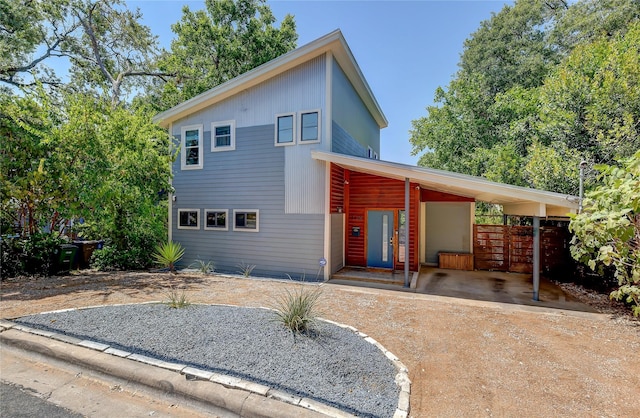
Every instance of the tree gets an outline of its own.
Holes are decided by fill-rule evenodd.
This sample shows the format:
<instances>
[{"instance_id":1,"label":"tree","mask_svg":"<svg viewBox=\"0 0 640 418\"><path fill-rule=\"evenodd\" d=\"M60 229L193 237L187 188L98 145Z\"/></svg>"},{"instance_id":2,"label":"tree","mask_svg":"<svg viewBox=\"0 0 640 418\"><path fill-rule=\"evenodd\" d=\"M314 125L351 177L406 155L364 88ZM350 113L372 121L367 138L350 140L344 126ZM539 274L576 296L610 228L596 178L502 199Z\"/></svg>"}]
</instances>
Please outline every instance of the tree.
<instances>
[{"instance_id":1,"label":"tree","mask_svg":"<svg viewBox=\"0 0 640 418\"><path fill-rule=\"evenodd\" d=\"M119 264L123 267L143 267L150 262L149 256L156 244L166 238L166 194L170 189L170 165L174 158L173 138L152 122L154 111L149 107L127 108L122 105L114 106L109 98L83 93L63 93L63 100L59 103L52 102L52 96L43 93L40 97L25 96L2 108L0 127L7 140L2 142L0 164L3 168L0 184L3 224L25 224L23 235L28 236L43 230L57 232L71 219L81 219L83 223L80 232L86 238L106 238L117 253L130 255L130 259Z\"/></svg>"},{"instance_id":2,"label":"tree","mask_svg":"<svg viewBox=\"0 0 640 418\"><path fill-rule=\"evenodd\" d=\"M184 6L181 20L171 27L177 36L172 42L170 51L165 51L159 61L159 67L164 72L177 76L164 82L155 81L152 102L157 103L160 110L165 110L275 58L295 48L297 37L293 16L287 14L278 28L274 27L275 17L264 0L205 0L205 10L191 11L188 6Z\"/></svg>"},{"instance_id":3,"label":"tree","mask_svg":"<svg viewBox=\"0 0 640 418\"><path fill-rule=\"evenodd\" d=\"M69 21L66 17L68 12L69 0L31 1L0 0L0 82L16 87L34 86L37 82L47 84L59 85L60 80L44 63L51 58L67 56L68 52L67 45L72 39L79 26L78 22Z\"/></svg>"},{"instance_id":4,"label":"tree","mask_svg":"<svg viewBox=\"0 0 640 418\"><path fill-rule=\"evenodd\" d=\"M120 102L123 95L140 85L142 79L148 77L168 77L172 75L158 71L155 65L159 51L156 38L147 26L140 24L141 12L127 9L123 0L74 0L20 1L0 0L0 36L0 81L13 87L26 88L42 84L59 87L66 86L58 75L47 65L53 58L70 63L70 74L76 89L85 90L91 88L103 90L109 94L114 105Z\"/></svg>"},{"instance_id":5,"label":"tree","mask_svg":"<svg viewBox=\"0 0 640 418\"><path fill-rule=\"evenodd\" d=\"M571 252L575 259L588 264L590 268L602 274L603 266L613 266L620 287L611 293L611 298L622 300L632 305L634 315L640 315L640 150L631 158L621 161L622 166L610 166L604 165L596 166L600 173L598 186L586 194L583 212L573 217L570 224L571 231L575 234L572 241Z\"/></svg>"},{"instance_id":6,"label":"tree","mask_svg":"<svg viewBox=\"0 0 640 418\"><path fill-rule=\"evenodd\" d=\"M638 132L640 116L638 42L638 21L640 14L640 2L636 0L584 0L568 5L561 1L520 0L495 15L465 42L465 49L460 61L460 69L446 90L438 87L435 97L437 105L427 108L428 115L414 121L410 139L414 155L424 152L419 161L420 165L483 176L495 181L574 194L578 191L577 163L583 159L596 163L612 163L615 159L631 156L640 146ZM590 175L587 185L594 179Z\"/></svg>"},{"instance_id":7,"label":"tree","mask_svg":"<svg viewBox=\"0 0 640 418\"><path fill-rule=\"evenodd\" d=\"M493 108L496 98L516 88L521 96L523 91L539 86L560 58L555 48L546 43L545 27L565 10L564 1L521 0L510 6L506 6L489 20L482 23L480 28L466 41L459 65L460 69L446 90L438 87L435 96L436 106L427 107L428 116L413 121L410 141L415 155L425 151L418 164L437 168L461 172L474 175L483 175L492 162L478 159L477 151L484 150L487 157L493 154L490 150L498 144L505 146L508 141L509 125L513 119ZM513 144L514 149L522 147L517 144Z\"/></svg>"}]
</instances>

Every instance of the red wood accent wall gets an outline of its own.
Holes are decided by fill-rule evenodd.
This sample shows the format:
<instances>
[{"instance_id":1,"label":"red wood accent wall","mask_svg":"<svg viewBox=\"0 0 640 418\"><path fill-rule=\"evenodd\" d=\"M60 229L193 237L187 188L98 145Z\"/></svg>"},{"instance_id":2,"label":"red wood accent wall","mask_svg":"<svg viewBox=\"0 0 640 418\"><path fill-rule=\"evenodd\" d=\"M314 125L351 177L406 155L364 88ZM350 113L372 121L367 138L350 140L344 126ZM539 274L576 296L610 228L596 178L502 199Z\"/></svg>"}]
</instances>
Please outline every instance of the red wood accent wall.
<instances>
[{"instance_id":1,"label":"red wood accent wall","mask_svg":"<svg viewBox=\"0 0 640 418\"><path fill-rule=\"evenodd\" d=\"M420 196L421 202L473 202L476 200L473 198L465 197L447 193L426 189L422 189Z\"/></svg>"},{"instance_id":2,"label":"red wood accent wall","mask_svg":"<svg viewBox=\"0 0 640 418\"><path fill-rule=\"evenodd\" d=\"M331 176L330 199L330 213L340 213L341 210L345 211L344 191L345 185L345 170L341 167L331 162Z\"/></svg>"},{"instance_id":3,"label":"red wood accent wall","mask_svg":"<svg viewBox=\"0 0 640 418\"><path fill-rule=\"evenodd\" d=\"M346 265L366 267L367 219L367 210L382 209L398 211L404 209L405 199L404 193L405 189L404 181L386 178L362 173L347 171L345 177L349 184L344 185L346 224ZM419 222L419 213L420 193L417 184L412 183L410 189L410 211L409 228L411 249L410 254L410 269L414 271L418 270L419 254L418 256L419 234L418 228ZM397 253L394 257L396 269L404 269L404 263L397 263ZM360 227L360 233L357 237L352 235L352 227Z\"/></svg>"}]
</instances>

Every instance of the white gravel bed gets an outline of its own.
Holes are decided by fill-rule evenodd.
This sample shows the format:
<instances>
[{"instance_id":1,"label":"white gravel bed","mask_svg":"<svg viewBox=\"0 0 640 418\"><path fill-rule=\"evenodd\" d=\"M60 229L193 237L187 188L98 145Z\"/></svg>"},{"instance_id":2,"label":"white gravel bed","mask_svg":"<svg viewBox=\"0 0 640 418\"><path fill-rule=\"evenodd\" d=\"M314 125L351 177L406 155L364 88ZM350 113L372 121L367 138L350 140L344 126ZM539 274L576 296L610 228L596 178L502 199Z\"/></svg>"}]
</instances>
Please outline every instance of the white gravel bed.
<instances>
[{"instance_id":1,"label":"white gravel bed","mask_svg":"<svg viewBox=\"0 0 640 418\"><path fill-rule=\"evenodd\" d=\"M39 329L56 332L109 345L114 348L232 376L262 384L297 396L310 398L362 417L392 417L398 404L399 390L395 382L396 368L379 349L350 330L320 321L315 323L308 335L295 335L276 320L273 312L265 309L210 305L193 305L180 309L173 309L163 304L148 304L111 306L27 316L13 321Z\"/></svg>"}]
</instances>

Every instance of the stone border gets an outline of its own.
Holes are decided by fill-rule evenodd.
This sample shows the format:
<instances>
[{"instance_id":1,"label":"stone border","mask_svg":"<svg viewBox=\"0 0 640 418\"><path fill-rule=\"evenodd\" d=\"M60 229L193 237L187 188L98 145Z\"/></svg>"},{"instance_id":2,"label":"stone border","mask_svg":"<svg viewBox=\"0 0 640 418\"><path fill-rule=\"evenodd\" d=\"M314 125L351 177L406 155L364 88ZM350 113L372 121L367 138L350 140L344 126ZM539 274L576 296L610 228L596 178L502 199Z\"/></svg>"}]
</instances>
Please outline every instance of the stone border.
<instances>
[{"instance_id":1,"label":"stone border","mask_svg":"<svg viewBox=\"0 0 640 418\"><path fill-rule=\"evenodd\" d=\"M182 364L168 362L154 358L114 348L108 345L89 340L83 340L56 332L46 331L15 323L5 319L0 319L0 332L12 329L91 349L118 357L135 361L179 373L189 380L197 380L208 381L219 384L227 388L241 390L271 399L297 406L335 418L357 417L336 408L311 399L298 397L254 382L230 376L199 369ZM407 418L410 410L410 390L411 382L408 376L408 369L394 354L390 352L376 340L351 326L322 318L317 318L322 321L353 332L377 348L390 360L397 370L395 381L400 390L398 404L393 418ZM145 302L129 304L98 305L76 308L70 308L38 313L42 315L107 307L165 303L160 301ZM199 304L210 306L227 306L241 308L247 308L242 306L223 304ZM258 309L273 310L270 308L258 307Z\"/></svg>"}]
</instances>

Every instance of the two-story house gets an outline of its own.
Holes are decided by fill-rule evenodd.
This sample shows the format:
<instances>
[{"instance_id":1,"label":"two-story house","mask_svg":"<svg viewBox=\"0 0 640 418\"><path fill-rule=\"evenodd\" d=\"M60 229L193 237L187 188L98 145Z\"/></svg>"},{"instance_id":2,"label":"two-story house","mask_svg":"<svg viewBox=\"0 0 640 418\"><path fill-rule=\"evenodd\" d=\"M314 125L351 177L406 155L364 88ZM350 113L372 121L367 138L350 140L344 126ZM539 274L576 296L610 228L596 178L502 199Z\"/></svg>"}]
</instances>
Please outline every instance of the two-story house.
<instances>
[{"instance_id":1,"label":"two-story house","mask_svg":"<svg viewBox=\"0 0 640 418\"><path fill-rule=\"evenodd\" d=\"M180 242L186 249L183 265L196 259L213 260L218 271L237 272L240 263L256 265L254 274L279 277L326 279L345 265L398 270L416 271L421 263L436 263L438 253L444 251L471 253L475 200L502 203L506 213L543 217L564 216L578 207L564 195L496 183L470 176L380 161L380 130L387 126L387 121L341 32L337 30L208 91L158 115L155 120L180 140L180 154L173 167L175 193L171 197L169 219L170 239Z\"/></svg>"}]
</instances>

